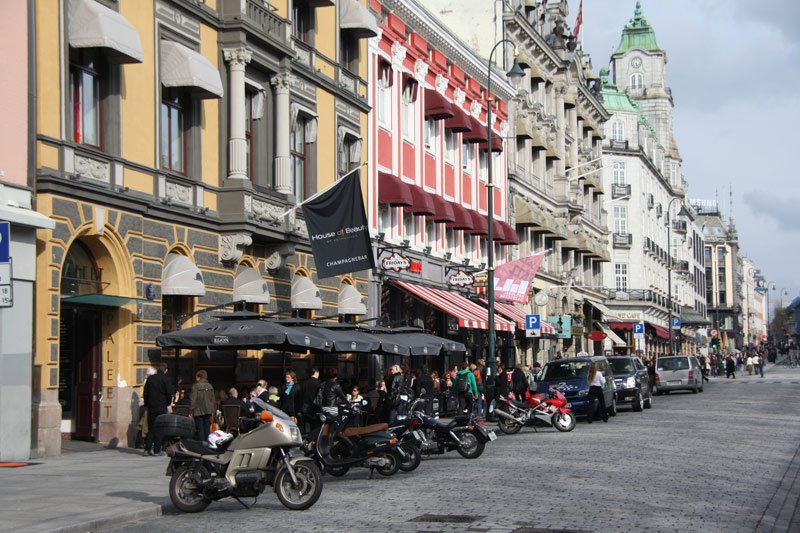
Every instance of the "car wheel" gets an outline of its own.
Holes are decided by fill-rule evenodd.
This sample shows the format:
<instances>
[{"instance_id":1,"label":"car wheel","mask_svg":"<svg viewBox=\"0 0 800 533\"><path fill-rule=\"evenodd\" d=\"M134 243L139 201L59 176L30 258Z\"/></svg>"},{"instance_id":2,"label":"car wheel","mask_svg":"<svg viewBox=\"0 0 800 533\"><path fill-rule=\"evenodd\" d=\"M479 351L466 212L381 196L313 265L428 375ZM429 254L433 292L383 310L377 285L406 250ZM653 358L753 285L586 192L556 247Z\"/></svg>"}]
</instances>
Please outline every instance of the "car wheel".
<instances>
[{"instance_id":1,"label":"car wheel","mask_svg":"<svg viewBox=\"0 0 800 533\"><path fill-rule=\"evenodd\" d=\"M704 386L701 386L699 390L700 393L703 393L704 389Z\"/></svg>"},{"instance_id":2,"label":"car wheel","mask_svg":"<svg viewBox=\"0 0 800 533\"><path fill-rule=\"evenodd\" d=\"M612 404L611 405L609 409L608 407L608 415L611 416L616 416L617 414L617 405L616 398L615 396L612 400Z\"/></svg>"},{"instance_id":3,"label":"car wheel","mask_svg":"<svg viewBox=\"0 0 800 533\"><path fill-rule=\"evenodd\" d=\"M643 410L644 404L644 400L641 391L637 391L636 395L632 401L632 407L633 411L640 412Z\"/></svg>"},{"instance_id":4,"label":"car wheel","mask_svg":"<svg viewBox=\"0 0 800 533\"><path fill-rule=\"evenodd\" d=\"M644 407L647 409L653 408L652 407L652 393L651 391L644 403Z\"/></svg>"},{"instance_id":5,"label":"car wheel","mask_svg":"<svg viewBox=\"0 0 800 533\"><path fill-rule=\"evenodd\" d=\"M698 392L698 388L696 384L691 389L692 394L697 394Z\"/></svg>"}]
</instances>

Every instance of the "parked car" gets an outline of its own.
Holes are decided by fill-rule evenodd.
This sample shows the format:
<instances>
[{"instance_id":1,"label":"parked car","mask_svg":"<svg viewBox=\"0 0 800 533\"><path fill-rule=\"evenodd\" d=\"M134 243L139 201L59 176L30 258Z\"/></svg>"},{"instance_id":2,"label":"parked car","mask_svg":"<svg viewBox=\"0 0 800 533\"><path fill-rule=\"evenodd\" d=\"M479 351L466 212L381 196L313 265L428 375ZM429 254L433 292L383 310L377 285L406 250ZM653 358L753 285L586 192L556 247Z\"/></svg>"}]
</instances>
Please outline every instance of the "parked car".
<instances>
[{"instance_id":1,"label":"parked car","mask_svg":"<svg viewBox=\"0 0 800 533\"><path fill-rule=\"evenodd\" d=\"M613 379L615 384L617 401L618 404L629 403L634 411L641 411L645 408L652 408L652 392L649 382L649 378L646 366L637 356L615 356L607 358L613 373Z\"/></svg>"},{"instance_id":2,"label":"parked car","mask_svg":"<svg viewBox=\"0 0 800 533\"><path fill-rule=\"evenodd\" d=\"M703 392L703 385L701 369L699 362L696 357L687 355L677 356L661 357L657 359L656 372L655 378L657 395L675 390L690 390L692 393Z\"/></svg>"},{"instance_id":3,"label":"parked car","mask_svg":"<svg viewBox=\"0 0 800 533\"><path fill-rule=\"evenodd\" d=\"M616 396L613 373L605 356L590 356L588 357L578 357L555 360L546 363L540 375L536 379L536 391L545 395L551 387L559 389L566 397L568 402L567 406L578 416L587 415L589 406L588 395L589 385L587 379L590 365L596 363L606 379L606 383L604 387L604 396L609 416L615 416L617 411Z\"/></svg>"}]
</instances>

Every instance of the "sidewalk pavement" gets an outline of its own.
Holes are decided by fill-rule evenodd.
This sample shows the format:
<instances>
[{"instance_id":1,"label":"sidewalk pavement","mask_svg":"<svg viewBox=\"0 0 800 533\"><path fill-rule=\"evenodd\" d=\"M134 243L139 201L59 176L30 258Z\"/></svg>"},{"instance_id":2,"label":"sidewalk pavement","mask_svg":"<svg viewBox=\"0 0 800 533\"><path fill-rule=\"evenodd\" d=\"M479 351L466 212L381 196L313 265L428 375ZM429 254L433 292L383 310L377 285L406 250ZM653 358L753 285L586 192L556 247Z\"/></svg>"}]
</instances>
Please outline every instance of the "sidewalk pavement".
<instances>
[{"instance_id":1,"label":"sidewalk pavement","mask_svg":"<svg viewBox=\"0 0 800 533\"><path fill-rule=\"evenodd\" d=\"M2 512L0 531L57 532L78 533L107 528L128 521L159 516L164 508L172 509L168 494L169 479L165 474L168 463L168 457L143 457L141 450L122 448L106 448L99 444L65 441L63 455L31 461L38 464L15 468L0 468L0 508Z\"/></svg>"}]
</instances>

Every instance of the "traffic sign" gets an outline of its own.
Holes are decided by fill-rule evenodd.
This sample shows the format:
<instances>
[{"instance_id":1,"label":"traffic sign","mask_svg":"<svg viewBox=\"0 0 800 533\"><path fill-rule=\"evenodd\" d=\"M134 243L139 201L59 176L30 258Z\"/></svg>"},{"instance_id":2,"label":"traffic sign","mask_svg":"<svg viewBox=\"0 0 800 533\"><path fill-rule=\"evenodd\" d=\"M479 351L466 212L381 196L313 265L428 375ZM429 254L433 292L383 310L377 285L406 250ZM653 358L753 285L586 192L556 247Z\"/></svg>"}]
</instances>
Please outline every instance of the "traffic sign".
<instances>
[{"instance_id":1,"label":"traffic sign","mask_svg":"<svg viewBox=\"0 0 800 533\"><path fill-rule=\"evenodd\" d=\"M671 323L672 329L680 329L682 324L681 319L681 318L677 316L673 316L672 318L672 322Z\"/></svg>"},{"instance_id":2,"label":"traffic sign","mask_svg":"<svg viewBox=\"0 0 800 533\"><path fill-rule=\"evenodd\" d=\"M709 332L710 336L713 337L717 337L719 333L717 329L711 329Z\"/></svg>"},{"instance_id":3,"label":"traffic sign","mask_svg":"<svg viewBox=\"0 0 800 533\"><path fill-rule=\"evenodd\" d=\"M526 316L526 330L540 330L541 326L540 315L538 314L530 314Z\"/></svg>"},{"instance_id":4,"label":"traffic sign","mask_svg":"<svg viewBox=\"0 0 800 533\"><path fill-rule=\"evenodd\" d=\"M645 332L644 323L640 322L633 324L633 333L636 335L644 335Z\"/></svg>"},{"instance_id":5,"label":"traffic sign","mask_svg":"<svg viewBox=\"0 0 800 533\"><path fill-rule=\"evenodd\" d=\"M10 222L4 221L0 221L0 263L8 263L10 259Z\"/></svg>"}]
</instances>

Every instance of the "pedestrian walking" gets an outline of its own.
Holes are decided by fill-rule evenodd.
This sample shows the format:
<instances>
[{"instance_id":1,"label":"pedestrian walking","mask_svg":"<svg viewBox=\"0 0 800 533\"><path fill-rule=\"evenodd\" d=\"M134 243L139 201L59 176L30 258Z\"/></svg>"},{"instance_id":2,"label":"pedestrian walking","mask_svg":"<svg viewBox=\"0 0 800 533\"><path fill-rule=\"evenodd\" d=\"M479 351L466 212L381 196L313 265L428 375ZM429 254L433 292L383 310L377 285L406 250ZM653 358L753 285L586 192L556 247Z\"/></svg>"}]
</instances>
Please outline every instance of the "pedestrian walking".
<instances>
[{"instance_id":1,"label":"pedestrian walking","mask_svg":"<svg viewBox=\"0 0 800 533\"><path fill-rule=\"evenodd\" d=\"M157 372L149 376L146 381L144 386L143 395L144 402L147 414L147 432L144 447L144 456L161 455L161 450L162 440L161 436L156 434L154 427L155 419L162 414L166 414L173 398L174 390L172 383L167 376L169 366L165 363L161 363Z\"/></svg>"},{"instance_id":2,"label":"pedestrian walking","mask_svg":"<svg viewBox=\"0 0 800 533\"><path fill-rule=\"evenodd\" d=\"M387 378L387 412L386 414L388 423L393 424L397 419L400 406L402 402L401 395L404 380L400 365L393 365L389 370L389 374Z\"/></svg>"},{"instance_id":3,"label":"pedestrian walking","mask_svg":"<svg viewBox=\"0 0 800 533\"><path fill-rule=\"evenodd\" d=\"M474 373L467 367L457 372L454 387L457 394L458 410L458 414L472 414L475 402L478 395L478 391L477 384Z\"/></svg>"},{"instance_id":4,"label":"pedestrian walking","mask_svg":"<svg viewBox=\"0 0 800 533\"><path fill-rule=\"evenodd\" d=\"M205 442L210 432L212 414L214 414L216 407L214 389L208 381L206 370L200 370L195 374L196 381L192 387L191 396L190 415L194 420L197 439L203 442Z\"/></svg>"},{"instance_id":5,"label":"pedestrian walking","mask_svg":"<svg viewBox=\"0 0 800 533\"><path fill-rule=\"evenodd\" d=\"M726 374L726 379L731 377L736 380L735 370L736 372L736 363L734 358L729 354L726 358L725 366Z\"/></svg>"},{"instance_id":6,"label":"pedestrian walking","mask_svg":"<svg viewBox=\"0 0 800 533\"><path fill-rule=\"evenodd\" d=\"M528 380L525 374L524 368L522 364L517 364L512 373L512 389L515 396L518 401L525 401L528 388Z\"/></svg>"},{"instance_id":7,"label":"pedestrian walking","mask_svg":"<svg viewBox=\"0 0 800 533\"><path fill-rule=\"evenodd\" d=\"M587 380L590 386L588 394L589 402L589 410L587 420L590 425L596 413L598 406L604 422L608 422L608 414L606 407L603 390L606 380L603 374L599 369L596 363L593 363L590 368Z\"/></svg>"},{"instance_id":8,"label":"pedestrian walking","mask_svg":"<svg viewBox=\"0 0 800 533\"><path fill-rule=\"evenodd\" d=\"M759 375L762 379L764 376L764 367L766 363L766 362L765 358L761 355L757 355L758 364L757 362Z\"/></svg>"},{"instance_id":9,"label":"pedestrian walking","mask_svg":"<svg viewBox=\"0 0 800 533\"><path fill-rule=\"evenodd\" d=\"M754 366L753 359L752 355L748 355L746 361L746 368L748 372L748 375L752 375L753 373Z\"/></svg>"}]
</instances>

